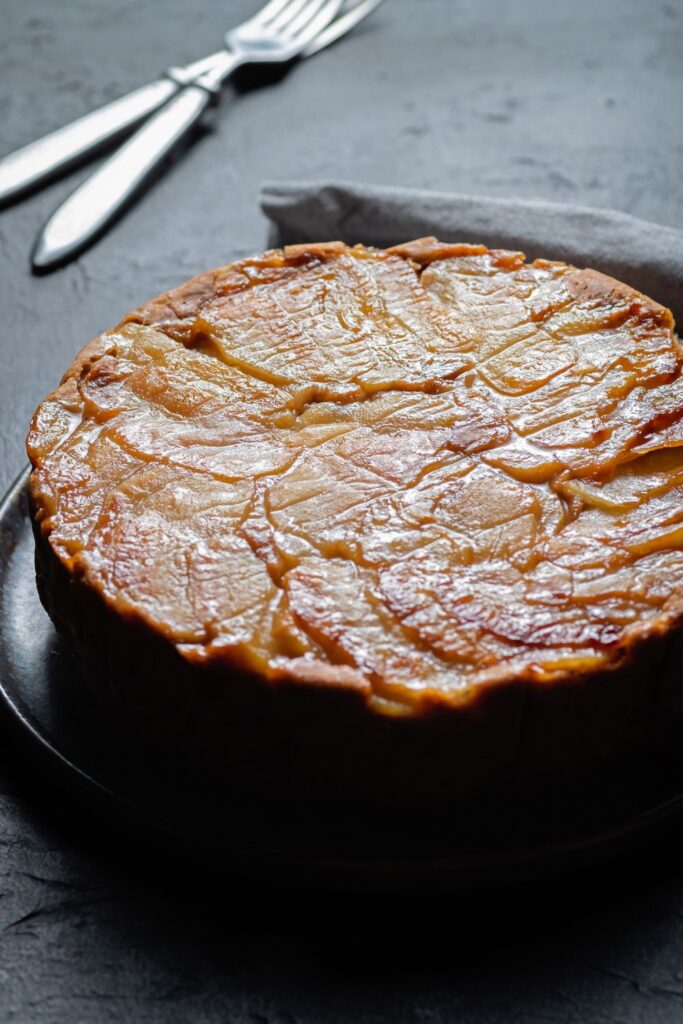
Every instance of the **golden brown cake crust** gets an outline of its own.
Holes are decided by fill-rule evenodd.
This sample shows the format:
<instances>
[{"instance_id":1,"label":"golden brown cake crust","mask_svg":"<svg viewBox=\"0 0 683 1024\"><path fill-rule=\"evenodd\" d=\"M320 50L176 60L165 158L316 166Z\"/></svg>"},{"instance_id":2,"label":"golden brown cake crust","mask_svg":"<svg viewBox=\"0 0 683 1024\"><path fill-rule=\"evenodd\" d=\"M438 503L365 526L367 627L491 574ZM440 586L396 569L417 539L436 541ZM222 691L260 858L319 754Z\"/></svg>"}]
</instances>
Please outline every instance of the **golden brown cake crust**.
<instances>
[{"instance_id":1,"label":"golden brown cake crust","mask_svg":"<svg viewBox=\"0 0 683 1024\"><path fill-rule=\"evenodd\" d=\"M426 238L383 251L332 243L292 246L204 273L137 309L82 350L56 391L37 408L28 441L40 591L49 613L78 650L91 686L144 731L167 730L233 764L285 762L299 779L308 773L393 800L470 796L497 777L580 772L620 750L658 739L664 718L680 704L680 651L683 622L683 395L680 352L670 311L606 275L513 253Z\"/></svg>"}]
</instances>

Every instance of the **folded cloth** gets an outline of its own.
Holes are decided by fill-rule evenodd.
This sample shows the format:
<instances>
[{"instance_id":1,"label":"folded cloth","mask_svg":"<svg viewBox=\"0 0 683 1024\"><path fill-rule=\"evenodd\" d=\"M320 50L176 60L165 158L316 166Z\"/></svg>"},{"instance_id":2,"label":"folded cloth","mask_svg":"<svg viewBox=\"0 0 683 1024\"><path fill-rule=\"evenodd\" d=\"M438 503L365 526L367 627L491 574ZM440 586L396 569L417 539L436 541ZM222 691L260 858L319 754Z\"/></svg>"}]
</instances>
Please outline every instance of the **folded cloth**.
<instances>
[{"instance_id":1,"label":"folded cloth","mask_svg":"<svg viewBox=\"0 0 683 1024\"><path fill-rule=\"evenodd\" d=\"M539 201L490 198L393 187L336 182L267 183L262 188L261 207L275 227L274 241L278 244L312 241L342 240L350 244L362 242L383 247L426 235L437 235L442 241L482 243L488 246L523 250L529 258L541 257L566 261L581 267L587 265L618 278L679 313L683 322L683 231L648 222L617 211Z\"/></svg>"}]
</instances>

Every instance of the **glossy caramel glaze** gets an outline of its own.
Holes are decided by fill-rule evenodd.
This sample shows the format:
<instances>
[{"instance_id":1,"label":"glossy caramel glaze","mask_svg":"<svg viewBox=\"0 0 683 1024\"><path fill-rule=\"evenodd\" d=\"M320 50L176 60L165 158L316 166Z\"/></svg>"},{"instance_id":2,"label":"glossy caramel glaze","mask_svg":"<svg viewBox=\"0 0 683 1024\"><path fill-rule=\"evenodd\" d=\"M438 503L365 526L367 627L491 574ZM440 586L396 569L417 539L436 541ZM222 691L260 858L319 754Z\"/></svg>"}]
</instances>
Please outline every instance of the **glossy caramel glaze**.
<instances>
[{"instance_id":1,"label":"glossy caramel glaze","mask_svg":"<svg viewBox=\"0 0 683 1024\"><path fill-rule=\"evenodd\" d=\"M515 680L557 682L620 667L644 641L680 626L683 604L683 358L669 310L600 273L545 261L527 264L521 254L423 239L385 251L332 243L275 250L203 275L130 315L83 350L58 389L37 408L28 439L33 509L43 537L66 570L100 595L117 614L142 623L172 643L188 663L230 666L272 681L286 679L355 689L376 712L417 716L428 707L468 703L482 688Z\"/></svg>"}]
</instances>

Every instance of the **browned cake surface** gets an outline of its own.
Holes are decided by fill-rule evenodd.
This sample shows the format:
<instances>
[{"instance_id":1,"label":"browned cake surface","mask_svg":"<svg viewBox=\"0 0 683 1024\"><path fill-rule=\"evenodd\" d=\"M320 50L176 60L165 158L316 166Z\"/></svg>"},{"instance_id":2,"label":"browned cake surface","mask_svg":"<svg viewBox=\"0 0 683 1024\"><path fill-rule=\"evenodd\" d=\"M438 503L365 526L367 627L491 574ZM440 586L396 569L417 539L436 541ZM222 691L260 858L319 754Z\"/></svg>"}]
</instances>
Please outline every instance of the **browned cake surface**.
<instances>
[{"instance_id":1,"label":"browned cake surface","mask_svg":"<svg viewBox=\"0 0 683 1024\"><path fill-rule=\"evenodd\" d=\"M32 502L43 536L63 566L128 621L139 620L177 647L186 661L244 669L265 679L328 683L357 690L375 711L415 715L434 705L462 705L488 685L518 679L556 682L621 666L643 639L679 625L683 604L683 389L681 355L670 312L628 287L593 271L543 261L527 264L519 254L426 239L384 251L333 244L276 250L205 274L132 314L85 349L58 390L38 406L29 437Z\"/></svg>"}]
</instances>

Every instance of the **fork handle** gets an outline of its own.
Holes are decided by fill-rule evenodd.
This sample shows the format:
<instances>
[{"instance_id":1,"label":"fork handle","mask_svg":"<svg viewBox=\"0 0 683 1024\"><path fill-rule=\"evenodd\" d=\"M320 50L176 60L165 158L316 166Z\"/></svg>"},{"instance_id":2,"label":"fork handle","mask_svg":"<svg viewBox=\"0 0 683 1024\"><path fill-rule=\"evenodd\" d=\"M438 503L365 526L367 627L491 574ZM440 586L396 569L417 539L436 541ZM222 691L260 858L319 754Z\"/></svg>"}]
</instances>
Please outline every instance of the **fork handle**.
<instances>
[{"instance_id":1,"label":"fork handle","mask_svg":"<svg viewBox=\"0 0 683 1024\"><path fill-rule=\"evenodd\" d=\"M165 76L106 105L0 159L0 207L10 203L44 182L75 165L107 143L120 137L162 106L185 85L210 68L222 55L224 50L182 68L171 68Z\"/></svg>"},{"instance_id":2,"label":"fork handle","mask_svg":"<svg viewBox=\"0 0 683 1024\"><path fill-rule=\"evenodd\" d=\"M138 191L147 179L197 123L214 98L210 89L191 84L185 88L145 124L59 207L42 230L32 255L34 269L43 270L62 264L85 249L112 222Z\"/></svg>"}]
</instances>

